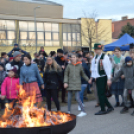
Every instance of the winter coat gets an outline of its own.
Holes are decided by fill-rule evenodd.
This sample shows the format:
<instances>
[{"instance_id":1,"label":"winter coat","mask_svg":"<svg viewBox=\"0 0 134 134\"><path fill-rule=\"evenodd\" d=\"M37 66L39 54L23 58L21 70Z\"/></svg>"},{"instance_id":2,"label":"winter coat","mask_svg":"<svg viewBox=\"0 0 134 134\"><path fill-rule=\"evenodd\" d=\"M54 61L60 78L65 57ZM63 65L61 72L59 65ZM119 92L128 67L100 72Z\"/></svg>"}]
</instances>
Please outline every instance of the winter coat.
<instances>
[{"instance_id":1,"label":"winter coat","mask_svg":"<svg viewBox=\"0 0 134 134\"><path fill-rule=\"evenodd\" d=\"M63 80L62 71L59 67L58 71L56 71L53 69L49 71L47 69L44 73L44 77L45 89L58 89L60 81L61 82L63 83Z\"/></svg>"},{"instance_id":2,"label":"winter coat","mask_svg":"<svg viewBox=\"0 0 134 134\"><path fill-rule=\"evenodd\" d=\"M83 68L81 64L78 64L74 65L71 63L72 64L68 64L67 68L65 70L64 79L64 83L67 83L68 85L67 91L68 90L73 90L80 91L81 89L81 77L82 77L87 81L89 81L89 79L84 72Z\"/></svg>"},{"instance_id":3,"label":"winter coat","mask_svg":"<svg viewBox=\"0 0 134 134\"><path fill-rule=\"evenodd\" d=\"M128 89L134 89L134 64L131 66L130 67L125 64L122 66L122 67L115 76L116 77L112 78L112 82L114 82L120 77L123 75L125 76L125 88Z\"/></svg>"},{"instance_id":4,"label":"winter coat","mask_svg":"<svg viewBox=\"0 0 134 134\"><path fill-rule=\"evenodd\" d=\"M20 76L20 85L23 85L23 83L27 83L38 82L38 79L40 81L41 85L44 84L43 80L40 75L38 68L36 64L32 64L28 66L25 65L21 67Z\"/></svg>"},{"instance_id":5,"label":"winter coat","mask_svg":"<svg viewBox=\"0 0 134 134\"><path fill-rule=\"evenodd\" d=\"M58 65L63 66L61 65L65 65L65 59L64 61L63 57L58 57L58 55L55 59L55 61L56 61ZM63 59L63 60L62 61L62 59Z\"/></svg>"},{"instance_id":6,"label":"winter coat","mask_svg":"<svg viewBox=\"0 0 134 134\"><path fill-rule=\"evenodd\" d=\"M87 77L90 78L90 74L87 64L83 62L82 65L84 71ZM82 76L81 78L81 83L84 84L88 84L88 83Z\"/></svg>"},{"instance_id":7,"label":"winter coat","mask_svg":"<svg viewBox=\"0 0 134 134\"><path fill-rule=\"evenodd\" d=\"M19 90L19 78L16 78L6 77L1 87L1 94L2 96L6 96L7 99L13 99L17 98Z\"/></svg>"}]
</instances>

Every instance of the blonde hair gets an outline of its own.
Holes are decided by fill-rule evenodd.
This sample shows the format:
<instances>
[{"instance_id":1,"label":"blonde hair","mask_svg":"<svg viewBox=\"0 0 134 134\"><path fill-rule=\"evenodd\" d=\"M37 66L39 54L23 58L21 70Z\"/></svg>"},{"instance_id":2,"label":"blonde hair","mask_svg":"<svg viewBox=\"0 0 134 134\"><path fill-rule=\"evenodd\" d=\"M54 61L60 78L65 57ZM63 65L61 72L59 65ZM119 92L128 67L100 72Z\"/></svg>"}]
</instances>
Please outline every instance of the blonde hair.
<instances>
[{"instance_id":1,"label":"blonde hair","mask_svg":"<svg viewBox=\"0 0 134 134\"><path fill-rule=\"evenodd\" d=\"M54 59L55 58L49 57L47 57L45 66L44 71L44 73L47 69L48 71L55 70L56 72L61 71L62 71L61 68ZM52 60L52 65L48 65L47 62L48 58L51 58Z\"/></svg>"}]
</instances>

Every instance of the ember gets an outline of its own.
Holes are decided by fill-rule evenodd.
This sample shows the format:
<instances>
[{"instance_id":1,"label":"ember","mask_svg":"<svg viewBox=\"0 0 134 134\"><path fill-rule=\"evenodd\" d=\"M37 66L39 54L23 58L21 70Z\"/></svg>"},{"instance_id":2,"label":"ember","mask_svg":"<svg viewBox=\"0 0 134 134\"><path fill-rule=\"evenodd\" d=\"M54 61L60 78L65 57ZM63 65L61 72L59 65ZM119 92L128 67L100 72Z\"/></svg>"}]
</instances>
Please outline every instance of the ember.
<instances>
[{"instance_id":1,"label":"ember","mask_svg":"<svg viewBox=\"0 0 134 134\"><path fill-rule=\"evenodd\" d=\"M50 126L62 124L70 121L74 119L74 117L73 117L69 114L64 113L60 112L51 112L49 111L45 108L40 108L40 109L35 106L34 105L33 101L34 103L35 96L31 98L26 96L25 90L21 90L20 94L18 98L19 103L13 108L12 109L13 104L6 104L6 108L4 113L2 117L0 119L0 128L17 128L34 127L39 127Z\"/></svg>"}]
</instances>

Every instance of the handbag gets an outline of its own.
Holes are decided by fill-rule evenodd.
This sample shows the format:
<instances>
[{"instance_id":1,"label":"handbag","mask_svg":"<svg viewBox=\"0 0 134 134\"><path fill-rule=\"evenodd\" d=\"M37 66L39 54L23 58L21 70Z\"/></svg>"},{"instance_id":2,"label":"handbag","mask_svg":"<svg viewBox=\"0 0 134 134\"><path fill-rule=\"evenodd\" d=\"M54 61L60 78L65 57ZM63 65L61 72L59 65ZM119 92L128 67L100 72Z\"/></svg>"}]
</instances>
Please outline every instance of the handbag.
<instances>
[{"instance_id":1,"label":"handbag","mask_svg":"<svg viewBox=\"0 0 134 134\"><path fill-rule=\"evenodd\" d=\"M106 97L109 98L112 96L111 91L107 85L106 90Z\"/></svg>"}]
</instances>

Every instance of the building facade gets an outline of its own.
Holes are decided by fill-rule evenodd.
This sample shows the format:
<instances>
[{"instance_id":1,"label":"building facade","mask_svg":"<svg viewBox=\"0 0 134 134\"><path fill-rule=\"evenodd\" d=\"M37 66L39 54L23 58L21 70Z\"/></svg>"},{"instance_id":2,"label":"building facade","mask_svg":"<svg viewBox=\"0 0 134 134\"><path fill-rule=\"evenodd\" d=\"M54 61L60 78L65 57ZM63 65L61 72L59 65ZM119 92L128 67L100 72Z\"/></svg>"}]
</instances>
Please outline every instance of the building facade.
<instances>
[{"instance_id":1,"label":"building facade","mask_svg":"<svg viewBox=\"0 0 134 134\"><path fill-rule=\"evenodd\" d=\"M37 52L36 51L36 38L37 40L37 48L39 51L40 47L40 46L44 46L46 52L48 53L53 50L54 51L55 51L59 48L63 48L70 51L82 46L89 47L89 43L86 41L84 41L83 35L82 33L87 31L82 29L82 26L85 25L85 19L63 19L63 6L59 4L53 2L49 2L45 0L32 0L28 2L25 0L1 0L0 9L0 52L4 51L9 52L12 48L14 43L18 43L21 48L31 53ZM109 39L107 42L103 42L104 38L101 38L101 40L96 40L93 42L97 41L101 41L102 39L103 44L110 43L112 39L111 34L112 36L112 27L111 29L112 24L111 20L100 20L97 22L102 22L104 26L102 28L107 25L109 27L105 30L108 31L110 30L109 35ZM38 6L40 6L41 7L36 10L36 27L35 29L34 16L34 8ZM97 32L100 27L96 30L96 34Z\"/></svg>"}]
</instances>

